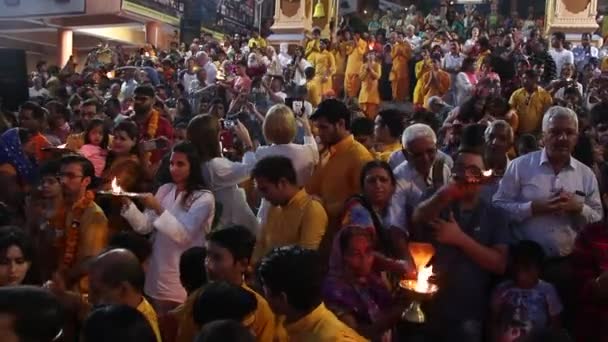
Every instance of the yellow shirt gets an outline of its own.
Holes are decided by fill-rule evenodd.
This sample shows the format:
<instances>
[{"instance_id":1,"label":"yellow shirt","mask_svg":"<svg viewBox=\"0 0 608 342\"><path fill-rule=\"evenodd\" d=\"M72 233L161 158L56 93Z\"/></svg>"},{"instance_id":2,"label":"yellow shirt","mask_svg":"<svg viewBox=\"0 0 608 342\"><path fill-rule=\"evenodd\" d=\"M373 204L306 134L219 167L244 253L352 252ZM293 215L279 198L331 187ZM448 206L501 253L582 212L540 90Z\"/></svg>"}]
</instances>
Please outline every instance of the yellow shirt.
<instances>
[{"instance_id":1,"label":"yellow shirt","mask_svg":"<svg viewBox=\"0 0 608 342\"><path fill-rule=\"evenodd\" d=\"M380 79L382 71L381 66L378 62L374 62L371 67L371 71L368 70L368 64L364 63L361 67L360 74L360 78L362 82L359 97L359 103L380 104L380 97L378 85Z\"/></svg>"},{"instance_id":2,"label":"yellow shirt","mask_svg":"<svg viewBox=\"0 0 608 342\"><path fill-rule=\"evenodd\" d=\"M305 190L301 189L284 207L272 206L268 211L265 222L257 239L252 259L252 264L256 263L273 248L288 245L298 245L304 248L313 249L317 249L326 230L328 222L327 214L321 203L320 203L307 194Z\"/></svg>"},{"instance_id":3,"label":"yellow shirt","mask_svg":"<svg viewBox=\"0 0 608 342\"><path fill-rule=\"evenodd\" d=\"M308 102L310 102L313 107L317 107L321 101L322 99L322 95L321 88L319 82L315 81L315 79L307 81L306 85L307 91L307 98Z\"/></svg>"},{"instance_id":4,"label":"yellow shirt","mask_svg":"<svg viewBox=\"0 0 608 342\"><path fill-rule=\"evenodd\" d=\"M256 337L256 341L261 342L280 342L287 341L285 332L282 326L271 310L267 302L263 297L243 283L242 287L255 295L257 303L257 307L253 314L253 320L250 316L246 320L245 325ZM205 287L195 290L187 299L186 302L179 307L174 311L179 322L179 326L177 335L176 342L192 342L199 332L200 328L193 320L193 307Z\"/></svg>"},{"instance_id":5,"label":"yellow shirt","mask_svg":"<svg viewBox=\"0 0 608 342\"><path fill-rule=\"evenodd\" d=\"M342 322L330 311L325 307L324 303L322 303L309 314L294 323L284 326L291 342L352 342L368 341L352 329Z\"/></svg>"},{"instance_id":6,"label":"yellow shirt","mask_svg":"<svg viewBox=\"0 0 608 342\"><path fill-rule=\"evenodd\" d=\"M308 60L310 55L316 52L320 52L320 40L318 39L312 39L307 42L305 48L305 53L304 57Z\"/></svg>"},{"instance_id":7,"label":"yellow shirt","mask_svg":"<svg viewBox=\"0 0 608 342\"><path fill-rule=\"evenodd\" d=\"M250 49L253 48L254 45L261 49L263 49L267 47L267 43L265 39L261 37L256 38L250 38L248 42L248 46Z\"/></svg>"},{"instance_id":8,"label":"yellow shirt","mask_svg":"<svg viewBox=\"0 0 608 342\"><path fill-rule=\"evenodd\" d=\"M363 39L359 39L355 46L354 42L350 42L346 49L347 55L348 55L345 73L348 74L360 74L361 65L363 64L363 58L367 48L367 43Z\"/></svg>"},{"instance_id":9,"label":"yellow shirt","mask_svg":"<svg viewBox=\"0 0 608 342\"><path fill-rule=\"evenodd\" d=\"M451 82L451 76L446 72L441 70L437 70L439 71L425 73L422 77L421 82L422 85L420 90L423 97L422 99L423 103L417 103L422 105L428 110L428 100L433 96L438 96L443 97L449 90ZM434 72L437 78L437 83L429 82Z\"/></svg>"},{"instance_id":10,"label":"yellow shirt","mask_svg":"<svg viewBox=\"0 0 608 342\"><path fill-rule=\"evenodd\" d=\"M525 88L521 88L515 91L511 96L509 103L511 107L519 115L519 126L517 132L518 134L535 133L540 131L541 127L542 118L546 110L551 106L553 101L551 94L539 86L537 90L530 95Z\"/></svg>"},{"instance_id":11,"label":"yellow shirt","mask_svg":"<svg viewBox=\"0 0 608 342\"><path fill-rule=\"evenodd\" d=\"M356 141L351 134L330 148L322 159L320 164L315 170L306 187L307 193L319 196L322 200L329 219L328 229L337 228L340 215L343 209L345 201L352 196L360 192L360 173L363 166L368 162L373 160L373 156L363 145Z\"/></svg>"},{"instance_id":12,"label":"yellow shirt","mask_svg":"<svg viewBox=\"0 0 608 342\"><path fill-rule=\"evenodd\" d=\"M409 77L409 68L408 63L411 57L412 52L411 47L408 42L398 42L394 44L391 54L393 61L393 63L389 80L394 81L392 80L404 79Z\"/></svg>"},{"instance_id":13,"label":"yellow shirt","mask_svg":"<svg viewBox=\"0 0 608 342\"><path fill-rule=\"evenodd\" d=\"M424 95L422 92L422 78L426 73L432 69L430 60L421 60L415 64L415 74L417 81L414 90L413 96L414 104L422 105L424 102Z\"/></svg>"},{"instance_id":14,"label":"yellow shirt","mask_svg":"<svg viewBox=\"0 0 608 342\"><path fill-rule=\"evenodd\" d=\"M146 318L151 326L154 332L158 342L162 342L158 324L158 320L156 312L146 299L142 297L142 302L138 305L137 310L143 314Z\"/></svg>"},{"instance_id":15,"label":"yellow shirt","mask_svg":"<svg viewBox=\"0 0 608 342\"><path fill-rule=\"evenodd\" d=\"M395 142L395 143L384 145L379 148L378 149L375 154L376 159L380 160L381 161L388 162L388 160L391 154L396 151L401 150L403 149L401 142Z\"/></svg>"}]
</instances>

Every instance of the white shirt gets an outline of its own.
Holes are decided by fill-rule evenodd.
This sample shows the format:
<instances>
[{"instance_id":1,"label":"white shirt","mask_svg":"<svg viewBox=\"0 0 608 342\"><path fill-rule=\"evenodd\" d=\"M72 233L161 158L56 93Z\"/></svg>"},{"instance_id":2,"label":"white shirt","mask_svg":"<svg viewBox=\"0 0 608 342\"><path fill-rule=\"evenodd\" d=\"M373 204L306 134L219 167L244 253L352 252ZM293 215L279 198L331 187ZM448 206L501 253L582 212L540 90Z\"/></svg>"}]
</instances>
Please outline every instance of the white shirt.
<instances>
[{"instance_id":1,"label":"white shirt","mask_svg":"<svg viewBox=\"0 0 608 342\"><path fill-rule=\"evenodd\" d=\"M433 172L433 166L426 178L421 176L408 161L405 161L393 170L396 180L396 185L395 192L392 197L388 213L389 226L395 227L407 232L407 226L409 219L408 215L412 213L414 208L419 204L422 196L429 188L433 186L432 178ZM443 165L443 178L444 184L448 182L451 174L450 169L445 162Z\"/></svg>"},{"instance_id":2,"label":"white shirt","mask_svg":"<svg viewBox=\"0 0 608 342\"><path fill-rule=\"evenodd\" d=\"M419 48L422 41L423 40L419 37L415 35L411 36L413 37L405 37L405 41L407 41L411 46L413 50L415 50Z\"/></svg>"},{"instance_id":3,"label":"white shirt","mask_svg":"<svg viewBox=\"0 0 608 342\"><path fill-rule=\"evenodd\" d=\"M518 223L513 227L513 232L517 240L531 240L540 244L548 257L568 256L572 251L577 231L587 224L599 221L603 218L603 210L596 177L591 169L574 158L570 157L570 164L563 169L556 176L544 150L530 153L514 160L509 164L505 173L499 184L499 188L493 199L494 204L506 210L511 220ZM561 189L570 193L575 193L578 200L584 202L582 211L580 215L555 214L532 215L532 201L549 198Z\"/></svg>"},{"instance_id":4,"label":"white shirt","mask_svg":"<svg viewBox=\"0 0 608 342\"><path fill-rule=\"evenodd\" d=\"M196 73L189 74L187 71L183 74L182 79L182 85L184 86L185 92L186 93L190 93L192 89L193 83L193 81L197 81L197 77Z\"/></svg>"},{"instance_id":5,"label":"white shirt","mask_svg":"<svg viewBox=\"0 0 608 342\"><path fill-rule=\"evenodd\" d=\"M455 91L455 100L454 105L459 106L471 95L473 90L475 86L470 80L466 73L461 72L456 75L454 87Z\"/></svg>"},{"instance_id":6,"label":"white shirt","mask_svg":"<svg viewBox=\"0 0 608 342\"><path fill-rule=\"evenodd\" d=\"M296 85L302 86L306 84L306 77L304 72L308 67L312 67L312 64L307 61L306 59L302 58L301 58L299 63L296 69L293 81L294 81Z\"/></svg>"},{"instance_id":7,"label":"white shirt","mask_svg":"<svg viewBox=\"0 0 608 342\"><path fill-rule=\"evenodd\" d=\"M565 88L566 87L562 87L557 90L553 97L555 98L553 99L563 99ZM576 81L576 86L582 97L583 94L583 87L581 83L577 82Z\"/></svg>"},{"instance_id":8,"label":"white shirt","mask_svg":"<svg viewBox=\"0 0 608 342\"><path fill-rule=\"evenodd\" d=\"M237 185L249 179L251 171L255 165L255 155L251 152L245 152L242 163L234 162L222 157L218 158L214 158L202 164L202 170L203 178L213 193L218 204L221 204L221 214L219 220L219 228L226 227L232 225L241 225L247 228L257 236L258 230L258 223L256 217L249 206L247 202L245 191Z\"/></svg>"},{"instance_id":9,"label":"white shirt","mask_svg":"<svg viewBox=\"0 0 608 342\"><path fill-rule=\"evenodd\" d=\"M463 61L465 56L462 54L454 55L451 53L447 54L443 60L442 64L442 68L446 71L451 73L455 71L456 73L460 71L462 64Z\"/></svg>"},{"instance_id":10,"label":"white shirt","mask_svg":"<svg viewBox=\"0 0 608 342\"><path fill-rule=\"evenodd\" d=\"M210 231L214 215L214 199L211 192L202 190L193 192L185 203L186 207L182 204L183 192L176 197L176 187L174 183L169 183L160 187L155 196L165 211L159 216L152 210L148 209L143 213L132 203L121 213L137 233L146 234L155 231L149 269L146 275L144 290L146 294L155 299L183 303L187 297L186 291L182 286L179 279L179 263L182 253L191 247L203 246L205 235Z\"/></svg>"},{"instance_id":11,"label":"white shirt","mask_svg":"<svg viewBox=\"0 0 608 342\"><path fill-rule=\"evenodd\" d=\"M556 69L558 76L561 75L561 71L563 67L564 64L569 63L574 64L574 57L573 52L565 49L560 50L562 51L557 51L557 50L553 48L549 50L549 53L555 62L556 66Z\"/></svg>"},{"instance_id":12,"label":"white shirt","mask_svg":"<svg viewBox=\"0 0 608 342\"><path fill-rule=\"evenodd\" d=\"M204 68L206 72L206 84L211 85L215 84L217 75L217 67L210 61L209 61L205 64Z\"/></svg>"},{"instance_id":13,"label":"white shirt","mask_svg":"<svg viewBox=\"0 0 608 342\"><path fill-rule=\"evenodd\" d=\"M44 97L49 97L49 92L46 88L42 88L38 90L34 87L30 87L29 90L29 98Z\"/></svg>"}]
</instances>

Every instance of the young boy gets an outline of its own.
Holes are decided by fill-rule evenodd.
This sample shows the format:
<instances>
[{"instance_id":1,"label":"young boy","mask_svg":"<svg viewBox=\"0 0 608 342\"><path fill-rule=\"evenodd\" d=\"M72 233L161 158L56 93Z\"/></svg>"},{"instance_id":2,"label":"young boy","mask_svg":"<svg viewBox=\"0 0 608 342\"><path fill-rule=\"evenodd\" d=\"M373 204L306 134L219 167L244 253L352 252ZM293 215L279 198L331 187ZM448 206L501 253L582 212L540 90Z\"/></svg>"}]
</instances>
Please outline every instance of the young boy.
<instances>
[{"instance_id":1,"label":"young boy","mask_svg":"<svg viewBox=\"0 0 608 342\"><path fill-rule=\"evenodd\" d=\"M531 331L548 327L559 328L559 316L562 311L562 304L554 286L540 279L539 276L544 257L543 249L537 243L530 241L521 241L512 249L512 279L501 283L495 290L491 301L493 341L501 341L507 335L514 335L524 336Z\"/></svg>"}]
</instances>

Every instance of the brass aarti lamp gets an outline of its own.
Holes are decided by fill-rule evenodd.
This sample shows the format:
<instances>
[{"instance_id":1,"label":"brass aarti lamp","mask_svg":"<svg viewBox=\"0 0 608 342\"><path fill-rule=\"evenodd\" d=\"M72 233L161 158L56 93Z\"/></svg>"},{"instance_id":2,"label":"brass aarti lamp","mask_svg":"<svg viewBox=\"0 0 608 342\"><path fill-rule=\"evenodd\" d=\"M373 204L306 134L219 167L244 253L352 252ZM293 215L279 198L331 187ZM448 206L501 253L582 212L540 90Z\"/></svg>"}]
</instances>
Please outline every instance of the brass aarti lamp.
<instances>
[{"instance_id":1,"label":"brass aarti lamp","mask_svg":"<svg viewBox=\"0 0 608 342\"><path fill-rule=\"evenodd\" d=\"M429 282L429 278L433 275L432 266L426 267L426 266L436 252L433 245L429 243L422 243L410 242L408 248L416 266L417 272L417 279L404 279L400 281L399 286L405 291L407 296L412 300L411 304L406 308L402 314L402 319L409 322L416 323L423 323L427 320L421 306L422 302L431 299L438 290L438 286Z\"/></svg>"}]
</instances>

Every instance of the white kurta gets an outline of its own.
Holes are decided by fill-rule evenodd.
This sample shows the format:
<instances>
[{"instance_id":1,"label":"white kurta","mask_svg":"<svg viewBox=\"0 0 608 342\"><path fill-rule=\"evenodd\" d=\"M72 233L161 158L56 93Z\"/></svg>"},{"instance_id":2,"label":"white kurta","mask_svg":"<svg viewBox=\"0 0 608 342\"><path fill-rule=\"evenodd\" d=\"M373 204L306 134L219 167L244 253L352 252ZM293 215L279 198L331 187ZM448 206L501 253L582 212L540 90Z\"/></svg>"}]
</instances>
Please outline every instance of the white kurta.
<instances>
[{"instance_id":1,"label":"white kurta","mask_svg":"<svg viewBox=\"0 0 608 342\"><path fill-rule=\"evenodd\" d=\"M210 230L214 215L214 198L211 192L202 190L194 192L183 206L182 202L183 192L176 197L176 187L174 183L169 183L160 187L155 196L165 210L159 217L153 210L146 210L143 214L132 202L121 214L139 234L148 234L154 230L152 255L150 261L150 266L146 276L144 290L146 294L155 299L183 303L187 297L186 291L181 284L179 274L179 261L183 252L192 247L203 246L205 236Z\"/></svg>"}]
</instances>

